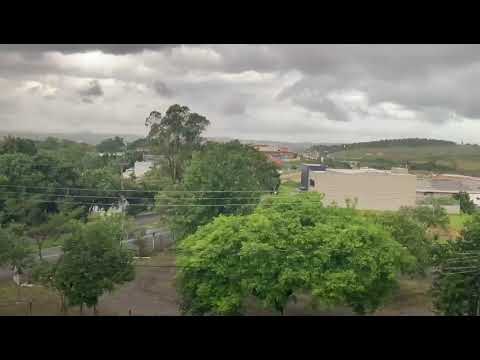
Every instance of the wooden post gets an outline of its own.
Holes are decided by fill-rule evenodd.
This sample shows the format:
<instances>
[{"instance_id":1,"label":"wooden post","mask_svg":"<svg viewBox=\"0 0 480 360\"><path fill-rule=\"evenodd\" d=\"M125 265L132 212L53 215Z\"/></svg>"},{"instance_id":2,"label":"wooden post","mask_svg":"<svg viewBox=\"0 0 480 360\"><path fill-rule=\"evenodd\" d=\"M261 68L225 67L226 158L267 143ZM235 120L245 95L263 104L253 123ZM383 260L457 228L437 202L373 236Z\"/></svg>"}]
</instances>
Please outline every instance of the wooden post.
<instances>
[{"instance_id":1,"label":"wooden post","mask_svg":"<svg viewBox=\"0 0 480 360\"><path fill-rule=\"evenodd\" d=\"M132 311L133 310L129 309L128 314L130 316L132 316Z\"/></svg>"},{"instance_id":2,"label":"wooden post","mask_svg":"<svg viewBox=\"0 0 480 360\"><path fill-rule=\"evenodd\" d=\"M32 309L33 305L32 301L29 301L29 314L31 317L32 313Z\"/></svg>"}]
</instances>

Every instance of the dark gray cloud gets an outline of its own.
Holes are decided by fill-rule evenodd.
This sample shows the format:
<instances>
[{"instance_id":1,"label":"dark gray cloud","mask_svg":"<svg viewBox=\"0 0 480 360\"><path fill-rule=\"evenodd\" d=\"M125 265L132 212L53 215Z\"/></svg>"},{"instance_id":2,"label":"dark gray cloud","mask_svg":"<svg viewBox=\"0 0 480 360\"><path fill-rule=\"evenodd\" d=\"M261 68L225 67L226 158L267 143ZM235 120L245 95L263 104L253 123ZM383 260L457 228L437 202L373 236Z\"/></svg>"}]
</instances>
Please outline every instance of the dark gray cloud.
<instances>
[{"instance_id":1,"label":"dark gray cloud","mask_svg":"<svg viewBox=\"0 0 480 360\"><path fill-rule=\"evenodd\" d=\"M246 103L242 100L244 99L233 99L235 100L231 100L224 104L223 109L222 109L224 114L229 115L241 115L245 114L246 110Z\"/></svg>"},{"instance_id":2,"label":"dark gray cloud","mask_svg":"<svg viewBox=\"0 0 480 360\"><path fill-rule=\"evenodd\" d=\"M5 86L0 83L0 96L18 101L16 109L28 109L31 102L40 107L51 106L50 110L44 110L49 117L65 118L61 111L75 101L88 117L111 115L113 110L118 118L111 126L116 126L146 116L138 104L144 104L148 108L159 107L162 111L173 101L186 104L194 111L204 113L210 117L214 126L227 132L250 132L287 134L292 129L304 129L305 137L316 129L323 133L342 132L350 134L364 131L372 126L388 135L403 130L418 133L421 126L447 128L456 114L460 118L480 119L480 103L477 99L480 85L480 46L476 45L194 45L109 44L64 45L0 45L0 81L5 80ZM98 106L81 106L82 102L90 103L103 95L105 89L108 94ZM98 79L79 89L78 84L85 83L91 79ZM54 106L68 97L64 108ZM40 83L27 89L24 83ZM98 49L103 53L88 53ZM53 101L43 101L42 96Z\"/></svg>"},{"instance_id":3,"label":"dark gray cloud","mask_svg":"<svg viewBox=\"0 0 480 360\"><path fill-rule=\"evenodd\" d=\"M53 51L67 54L99 50L108 54L112 54L119 55L139 53L145 50L152 50L156 51L167 50L177 46L179 46L174 44L0 44L0 51L7 51L24 53L30 56L36 56L34 55Z\"/></svg>"},{"instance_id":4,"label":"dark gray cloud","mask_svg":"<svg viewBox=\"0 0 480 360\"><path fill-rule=\"evenodd\" d=\"M158 95L163 96L168 98L173 96L173 92L164 82L160 81L155 81L153 84L153 88Z\"/></svg>"},{"instance_id":5,"label":"dark gray cloud","mask_svg":"<svg viewBox=\"0 0 480 360\"><path fill-rule=\"evenodd\" d=\"M89 83L85 88L78 90L78 93L83 97L85 97L89 98L103 96L104 93L102 88L98 80L93 80L89 82Z\"/></svg>"}]
</instances>

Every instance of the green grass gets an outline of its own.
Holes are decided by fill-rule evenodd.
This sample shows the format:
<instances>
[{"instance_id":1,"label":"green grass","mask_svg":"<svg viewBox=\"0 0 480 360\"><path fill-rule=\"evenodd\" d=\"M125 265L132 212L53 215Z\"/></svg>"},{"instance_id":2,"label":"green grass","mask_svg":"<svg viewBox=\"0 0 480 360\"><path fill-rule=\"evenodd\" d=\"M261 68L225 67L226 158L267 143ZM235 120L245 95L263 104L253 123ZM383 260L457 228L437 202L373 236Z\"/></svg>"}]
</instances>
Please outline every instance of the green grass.
<instances>
[{"instance_id":1,"label":"green grass","mask_svg":"<svg viewBox=\"0 0 480 360\"><path fill-rule=\"evenodd\" d=\"M40 286L28 287L18 287L12 280L0 282L0 316L9 315L29 315L29 302L32 301L32 315L60 315L60 299L56 294L49 290Z\"/></svg>"},{"instance_id":2,"label":"green grass","mask_svg":"<svg viewBox=\"0 0 480 360\"><path fill-rule=\"evenodd\" d=\"M286 181L282 183L279 188L279 194L287 194L296 193L298 188L300 184L298 182L290 181Z\"/></svg>"},{"instance_id":3,"label":"green grass","mask_svg":"<svg viewBox=\"0 0 480 360\"><path fill-rule=\"evenodd\" d=\"M450 221L450 226L453 230L457 231L461 231L468 220L471 219L471 215L465 214L451 214L449 215Z\"/></svg>"}]
</instances>

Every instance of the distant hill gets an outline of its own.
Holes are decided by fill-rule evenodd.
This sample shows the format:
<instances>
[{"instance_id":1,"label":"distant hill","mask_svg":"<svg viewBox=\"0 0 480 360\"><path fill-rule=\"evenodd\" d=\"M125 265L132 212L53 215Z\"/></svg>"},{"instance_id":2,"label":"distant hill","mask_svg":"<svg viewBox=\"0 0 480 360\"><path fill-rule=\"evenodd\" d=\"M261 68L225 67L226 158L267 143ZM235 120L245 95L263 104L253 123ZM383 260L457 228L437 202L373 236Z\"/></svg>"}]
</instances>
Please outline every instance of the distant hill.
<instances>
[{"instance_id":1,"label":"distant hill","mask_svg":"<svg viewBox=\"0 0 480 360\"><path fill-rule=\"evenodd\" d=\"M292 142L274 141L266 140L244 139L238 139L241 143L246 144L261 144L272 145L282 147L288 147L290 151L297 152L302 152L311 147L314 146L314 142ZM234 138L226 137L207 137L208 140L219 142L226 142L234 140ZM324 144L329 146L334 145L333 143L328 144Z\"/></svg>"},{"instance_id":2,"label":"distant hill","mask_svg":"<svg viewBox=\"0 0 480 360\"><path fill-rule=\"evenodd\" d=\"M467 144L463 145L450 141L431 139L414 139L402 139L386 140L330 146L318 145L312 147L323 155L327 154L332 159L339 161L355 161L360 166L367 166L382 169L387 169L397 166L408 166L411 171L423 171L441 173L453 173L476 176L480 176L480 146Z\"/></svg>"},{"instance_id":3,"label":"distant hill","mask_svg":"<svg viewBox=\"0 0 480 360\"><path fill-rule=\"evenodd\" d=\"M28 138L34 140L43 140L49 137L54 137L68 140L77 142L81 142L93 145L99 144L103 140L117 136L124 138L127 142L131 142L143 137L138 135L112 134L93 133L89 132L67 133L40 133L32 132L4 131L0 131L0 137L10 135L19 137Z\"/></svg>"},{"instance_id":4,"label":"distant hill","mask_svg":"<svg viewBox=\"0 0 480 360\"><path fill-rule=\"evenodd\" d=\"M403 139L389 139L381 140L366 142L354 143L348 144L348 148L377 147L405 146L411 146L415 147L422 146L431 146L452 145L456 145L456 143L452 141L434 139L420 138L405 138Z\"/></svg>"}]
</instances>

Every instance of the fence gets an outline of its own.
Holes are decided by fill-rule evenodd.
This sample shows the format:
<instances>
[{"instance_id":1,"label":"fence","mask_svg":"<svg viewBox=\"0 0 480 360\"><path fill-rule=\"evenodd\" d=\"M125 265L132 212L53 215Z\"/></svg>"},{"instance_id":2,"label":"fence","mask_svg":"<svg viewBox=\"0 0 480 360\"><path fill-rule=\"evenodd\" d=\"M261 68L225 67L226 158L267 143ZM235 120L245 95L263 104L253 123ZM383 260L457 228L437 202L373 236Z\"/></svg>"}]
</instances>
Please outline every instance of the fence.
<instances>
[{"instance_id":1,"label":"fence","mask_svg":"<svg viewBox=\"0 0 480 360\"><path fill-rule=\"evenodd\" d=\"M174 239L172 235L169 231L155 231L147 230L147 232L142 239L130 239L126 241L128 247L136 252L149 253L166 250L165 249L174 243Z\"/></svg>"},{"instance_id":2,"label":"fence","mask_svg":"<svg viewBox=\"0 0 480 360\"><path fill-rule=\"evenodd\" d=\"M80 311L78 307L68 309L66 312L62 311L60 303L59 302L57 310L45 311L43 302L36 302L32 300L22 300L7 302L0 302L0 316L84 316L107 315L111 314L94 313L93 308ZM135 311L131 308L127 308L124 312L115 316L135 316Z\"/></svg>"}]
</instances>

